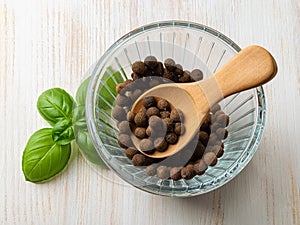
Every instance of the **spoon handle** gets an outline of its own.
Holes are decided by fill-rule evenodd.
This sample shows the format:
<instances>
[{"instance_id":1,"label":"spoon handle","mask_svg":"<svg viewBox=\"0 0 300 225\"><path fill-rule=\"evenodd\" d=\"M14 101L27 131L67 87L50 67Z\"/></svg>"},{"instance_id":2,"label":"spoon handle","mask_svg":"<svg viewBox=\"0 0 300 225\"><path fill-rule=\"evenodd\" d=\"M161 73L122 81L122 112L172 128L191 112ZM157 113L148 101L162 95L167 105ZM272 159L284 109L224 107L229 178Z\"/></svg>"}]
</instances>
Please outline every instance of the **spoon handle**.
<instances>
[{"instance_id":1,"label":"spoon handle","mask_svg":"<svg viewBox=\"0 0 300 225\"><path fill-rule=\"evenodd\" d=\"M277 71L277 66L275 60L267 50L261 47L257 46L250 46L240 51L235 57L234 57L224 66L214 74L216 80L222 93L224 98L232 94L252 88L259 86L269 81L276 75Z\"/></svg>"}]
</instances>

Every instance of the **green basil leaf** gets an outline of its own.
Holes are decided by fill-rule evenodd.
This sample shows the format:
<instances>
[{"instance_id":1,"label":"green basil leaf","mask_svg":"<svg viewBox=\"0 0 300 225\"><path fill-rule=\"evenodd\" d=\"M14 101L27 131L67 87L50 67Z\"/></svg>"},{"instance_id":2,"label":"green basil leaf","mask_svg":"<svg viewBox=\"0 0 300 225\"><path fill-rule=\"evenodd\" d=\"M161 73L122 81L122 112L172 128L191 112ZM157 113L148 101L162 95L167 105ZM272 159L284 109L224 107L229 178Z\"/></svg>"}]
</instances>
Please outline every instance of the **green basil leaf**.
<instances>
[{"instance_id":1,"label":"green basil leaf","mask_svg":"<svg viewBox=\"0 0 300 225\"><path fill-rule=\"evenodd\" d=\"M52 128L44 128L36 132L30 137L23 153L22 162L22 169L26 180L33 182L40 182L51 178L56 175L64 169L68 162L71 154L71 145L59 145L53 141L52 136Z\"/></svg>"},{"instance_id":2,"label":"green basil leaf","mask_svg":"<svg viewBox=\"0 0 300 225\"><path fill-rule=\"evenodd\" d=\"M52 130L52 137L55 142L60 145L63 145L68 144L75 139L73 127L72 123L72 119L67 118L69 119L64 119L57 122L54 126Z\"/></svg>"},{"instance_id":3,"label":"green basil leaf","mask_svg":"<svg viewBox=\"0 0 300 225\"><path fill-rule=\"evenodd\" d=\"M38 110L41 115L51 126L55 125L58 121L63 119L72 118L72 112L73 108L75 105L75 103L73 99L67 92L62 89L58 88L54 88L46 91L41 94L38 99L37 106Z\"/></svg>"},{"instance_id":4,"label":"green basil leaf","mask_svg":"<svg viewBox=\"0 0 300 225\"><path fill-rule=\"evenodd\" d=\"M87 159L91 162L98 165L102 166L102 167L107 169L107 167L98 154L94 146L89 133L87 129L79 129L74 133L76 133L75 138L76 136L76 143L78 144L80 151L84 156Z\"/></svg>"},{"instance_id":5,"label":"green basil leaf","mask_svg":"<svg viewBox=\"0 0 300 225\"><path fill-rule=\"evenodd\" d=\"M78 105L85 105L87 89L91 78L90 76L82 82L78 89L76 93L76 100Z\"/></svg>"}]
</instances>

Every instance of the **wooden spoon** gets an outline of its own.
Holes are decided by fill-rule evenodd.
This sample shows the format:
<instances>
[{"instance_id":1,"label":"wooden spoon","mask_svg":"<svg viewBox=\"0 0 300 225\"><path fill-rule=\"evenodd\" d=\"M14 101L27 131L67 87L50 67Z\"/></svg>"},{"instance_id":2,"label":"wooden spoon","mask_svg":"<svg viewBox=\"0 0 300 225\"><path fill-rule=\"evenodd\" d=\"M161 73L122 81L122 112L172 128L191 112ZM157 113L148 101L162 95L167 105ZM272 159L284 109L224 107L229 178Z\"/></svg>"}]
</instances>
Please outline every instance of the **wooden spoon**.
<instances>
[{"instance_id":1,"label":"wooden spoon","mask_svg":"<svg viewBox=\"0 0 300 225\"><path fill-rule=\"evenodd\" d=\"M181 84L175 83L159 85L147 91L137 99L132 108L133 112L137 113L142 106L142 99L146 96L153 96L166 99L172 106L181 110L184 116L184 123L186 130L184 134L179 137L178 142L174 145L169 145L168 149L164 152L155 151L155 154L147 154L139 149L140 140L132 134L131 137L136 148L143 154L153 158L162 158L170 156L176 153L185 147L192 139L205 119L206 115L210 110L211 106L230 95L255 87L259 86L271 80L277 74L277 66L275 60L268 51L261 47L257 46L249 46L241 51L213 75L201 81L190 83Z\"/></svg>"}]
</instances>

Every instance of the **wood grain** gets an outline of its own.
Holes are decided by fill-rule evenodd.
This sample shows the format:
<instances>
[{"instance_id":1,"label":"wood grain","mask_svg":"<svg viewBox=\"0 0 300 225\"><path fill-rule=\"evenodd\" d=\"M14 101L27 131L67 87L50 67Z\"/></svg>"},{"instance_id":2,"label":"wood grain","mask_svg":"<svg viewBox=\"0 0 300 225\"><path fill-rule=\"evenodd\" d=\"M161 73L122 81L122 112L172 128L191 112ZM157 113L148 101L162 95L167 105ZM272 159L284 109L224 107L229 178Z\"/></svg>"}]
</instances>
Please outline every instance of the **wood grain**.
<instances>
[{"instance_id":1,"label":"wood grain","mask_svg":"<svg viewBox=\"0 0 300 225\"><path fill-rule=\"evenodd\" d=\"M300 2L296 0L264 0L242 1L236 0L188 1L156 0L149 1L139 0L110 1L86 0L39 0L0 0L0 142L2 146L0 153L0 224L31 224L199 224L203 225L218 224L269 224L300 225L299 185L300 181L300 153L299 149L300 129L300 65ZM36 101L39 94L48 88L61 87L74 94L89 67L101 56L110 45L122 35L137 27L147 23L168 19L189 20L207 25L216 29L228 36L242 47L254 44L263 46L271 52L278 64L278 74L275 80L265 86L267 101L267 123L261 144L253 159L237 178L217 191L198 197L186 199L165 198L142 192L126 184L110 171L102 170L89 164L76 152L67 169L59 176L50 182L38 185L25 182L21 169L21 160L22 152L28 138L36 129L49 126L40 118L36 109Z\"/></svg>"}]
</instances>

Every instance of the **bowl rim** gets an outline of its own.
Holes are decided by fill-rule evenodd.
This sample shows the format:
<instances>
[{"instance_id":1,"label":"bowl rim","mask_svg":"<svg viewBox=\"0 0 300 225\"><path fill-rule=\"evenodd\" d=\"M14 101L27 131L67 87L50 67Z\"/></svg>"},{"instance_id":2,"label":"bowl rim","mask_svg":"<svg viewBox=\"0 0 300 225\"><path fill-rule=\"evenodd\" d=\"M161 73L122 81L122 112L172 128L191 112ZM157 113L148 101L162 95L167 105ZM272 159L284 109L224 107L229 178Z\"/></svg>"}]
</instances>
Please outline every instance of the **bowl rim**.
<instances>
[{"instance_id":1,"label":"bowl rim","mask_svg":"<svg viewBox=\"0 0 300 225\"><path fill-rule=\"evenodd\" d=\"M205 25L189 21L173 20L167 20L165 21L159 21L151 23L138 27L122 36L109 47L97 62L92 70L91 79L87 90L86 103L86 118L88 131L91 136L94 145L97 152L103 160L105 164L119 176L122 180L143 191L157 195L174 197L187 197L196 196L211 192L223 186L239 174L248 164L253 157L260 143L265 125L266 117L266 101L264 91L262 86L255 88L255 92L257 93L258 105L257 115L255 116L256 120L254 126L251 139L249 139L247 146L245 146L246 151L235 161L231 167L231 171L226 171L226 176L223 176L222 182L220 181L214 182L213 188L193 192L158 192L154 190L137 185L132 181L123 177L121 173L115 169L106 161L101 149L105 148L97 133L97 129L94 120L94 95L98 78L97 73L98 69L102 66L109 55L114 49L136 35L144 31L160 28L175 27L184 27L196 29L204 31L223 41L232 48L237 53L242 49L228 37L216 30ZM245 153L246 157L242 157ZM201 190L201 188L197 189Z\"/></svg>"}]
</instances>

